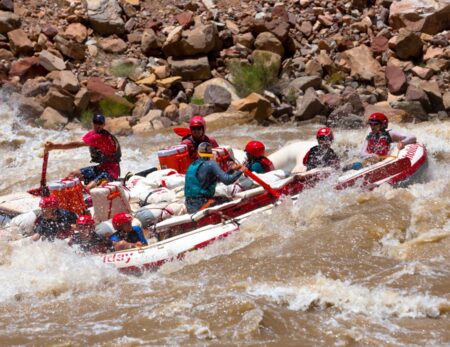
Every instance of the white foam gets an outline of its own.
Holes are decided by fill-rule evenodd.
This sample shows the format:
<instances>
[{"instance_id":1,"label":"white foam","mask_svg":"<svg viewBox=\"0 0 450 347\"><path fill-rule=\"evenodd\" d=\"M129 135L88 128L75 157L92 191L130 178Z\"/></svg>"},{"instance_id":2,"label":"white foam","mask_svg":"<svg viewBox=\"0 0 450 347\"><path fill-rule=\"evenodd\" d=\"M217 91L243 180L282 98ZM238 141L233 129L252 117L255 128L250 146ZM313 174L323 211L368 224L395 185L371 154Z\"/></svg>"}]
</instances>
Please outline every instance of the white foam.
<instances>
[{"instance_id":1,"label":"white foam","mask_svg":"<svg viewBox=\"0 0 450 347\"><path fill-rule=\"evenodd\" d=\"M289 309L296 311L306 311L312 308L323 310L330 306L337 308L343 313L352 314L362 314L380 319L395 317L407 317L411 318L428 317L436 317L440 316L439 305L444 304L450 304L447 300L425 294L413 293L392 289L382 286L375 288L368 288L358 284L353 284L349 281L331 280L319 274L315 278L299 280L297 284L286 285L279 283L266 283L254 284L247 289L248 294L259 297L265 297L280 304L287 304Z\"/></svg>"}]
</instances>

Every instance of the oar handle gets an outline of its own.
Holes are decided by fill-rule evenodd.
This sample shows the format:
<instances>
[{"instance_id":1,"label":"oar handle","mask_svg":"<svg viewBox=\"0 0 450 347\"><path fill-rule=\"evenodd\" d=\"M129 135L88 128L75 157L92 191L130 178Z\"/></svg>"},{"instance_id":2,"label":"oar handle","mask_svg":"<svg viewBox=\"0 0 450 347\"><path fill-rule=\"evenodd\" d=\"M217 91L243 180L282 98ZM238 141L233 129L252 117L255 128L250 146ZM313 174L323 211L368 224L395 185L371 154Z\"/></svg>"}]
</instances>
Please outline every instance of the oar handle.
<instances>
[{"instance_id":1,"label":"oar handle","mask_svg":"<svg viewBox=\"0 0 450 347\"><path fill-rule=\"evenodd\" d=\"M49 156L49 152L45 151L44 150L43 163L42 168L40 185L41 187L41 192L42 196L48 196L49 194L48 188L46 185L46 176L48 161Z\"/></svg>"}]
</instances>

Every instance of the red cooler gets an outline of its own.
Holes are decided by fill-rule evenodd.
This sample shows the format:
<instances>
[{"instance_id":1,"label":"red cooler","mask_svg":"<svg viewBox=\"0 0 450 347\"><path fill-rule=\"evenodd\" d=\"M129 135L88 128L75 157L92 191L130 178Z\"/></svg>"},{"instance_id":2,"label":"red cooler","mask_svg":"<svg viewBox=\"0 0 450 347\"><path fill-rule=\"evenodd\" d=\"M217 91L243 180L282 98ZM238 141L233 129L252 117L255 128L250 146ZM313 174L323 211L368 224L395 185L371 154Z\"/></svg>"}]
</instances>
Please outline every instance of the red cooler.
<instances>
[{"instance_id":1,"label":"red cooler","mask_svg":"<svg viewBox=\"0 0 450 347\"><path fill-rule=\"evenodd\" d=\"M70 178L65 178L55 182L49 183L48 186L51 195L55 196L58 200L59 204L59 207L73 212L79 215L83 213L86 209L86 205L84 201L82 184L78 178L68 179Z\"/></svg>"},{"instance_id":2,"label":"red cooler","mask_svg":"<svg viewBox=\"0 0 450 347\"><path fill-rule=\"evenodd\" d=\"M179 174L185 174L191 162L188 151L186 145L178 145L163 149L158 151L158 156L161 168L162 169L172 169L176 170Z\"/></svg>"}]
</instances>

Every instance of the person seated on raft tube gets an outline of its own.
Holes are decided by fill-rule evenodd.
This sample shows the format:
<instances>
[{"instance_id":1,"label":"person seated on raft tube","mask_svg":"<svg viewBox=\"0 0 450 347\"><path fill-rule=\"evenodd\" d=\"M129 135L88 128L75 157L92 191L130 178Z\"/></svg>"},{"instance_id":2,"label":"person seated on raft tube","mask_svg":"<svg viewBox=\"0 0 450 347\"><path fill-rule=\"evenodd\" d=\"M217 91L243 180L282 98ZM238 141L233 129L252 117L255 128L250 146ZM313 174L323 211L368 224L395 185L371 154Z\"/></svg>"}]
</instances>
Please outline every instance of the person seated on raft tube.
<instances>
[{"instance_id":1,"label":"person seated on raft tube","mask_svg":"<svg viewBox=\"0 0 450 347\"><path fill-rule=\"evenodd\" d=\"M117 231L109 237L111 241L115 251L123 250L132 248L141 247L148 244L141 227L132 225L133 216L128 213L121 212L114 215L112 219L113 228Z\"/></svg>"},{"instance_id":2,"label":"person seated on raft tube","mask_svg":"<svg viewBox=\"0 0 450 347\"><path fill-rule=\"evenodd\" d=\"M370 115L368 120L371 130L364 142L360 152L361 158L370 163L375 163L384 159L389 153L391 149L390 146L392 142L397 142L397 148L402 149L406 145L416 143L416 137L387 129L388 125L388 118L382 113L377 112Z\"/></svg>"},{"instance_id":3,"label":"person seated on raft tube","mask_svg":"<svg viewBox=\"0 0 450 347\"><path fill-rule=\"evenodd\" d=\"M98 163L98 165L91 166L70 172L69 177L82 177L88 190L96 186L101 181L110 181L117 180L120 174L120 170L121 150L120 145L116 137L104 129L105 125L105 116L98 114L93 116L92 122L93 130L89 131L81 140L64 143L60 143L46 142L45 147L45 151L49 151L59 149L63 150L89 146L91 157L91 162Z\"/></svg>"},{"instance_id":4,"label":"person seated on raft tube","mask_svg":"<svg viewBox=\"0 0 450 347\"><path fill-rule=\"evenodd\" d=\"M198 159L197 149L200 143L206 142L211 144L212 148L215 148L219 146L217 142L214 137L205 135L206 127L206 123L203 117L198 115L194 115L190 121L189 127L190 125L191 134L190 134L182 138L181 144L187 145L189 155L192 161Z\"/></svg>"},{"instance_id":5,"label":"person seated on raft tube","mask_svg":"<svg viewBox=\"0 0 450 347\"><path fill-rule=\"evenodd\" d=\"M340 165L340 161L338 157L334 151L331 147L334 137L332 130L328 127L324 127L319 129L316 134L316 138L318 142L318 145L314 146L308 151L303 159L303 163L306 167L308 171L316 168L331 167L338 169Z\"/></svg>"},{"instance_id":6,"label":"person seated on raft tube","mask_svg":"<svg viewBox=\"0 0 450 347\"><path fill-rule=\"evenodd\" d=\"M231 171L226 173L222 170L217 162L209 160L213 156L211 143L203 142L198 147L198 156L200 157L189 166L185 176L185 186L184 190L185 196L185 202L188 213L194 213L204 208L220 204L229 200L222 197L218 197L213 199L217 182L219 181L227 185L234 183L242 174L243 165L239 164L232 164Z\"/></svg>"},{"instance_id":7,"label":"person seated on raft tube","mask_svg":"<svg viewBox=\"0 0 450 347\"><path fill-rule=\"evenodd\" d=\"M95 254L100 253L105 253L109 251L113 251L112 242L99 235L95 231L95 222L91 215L83 215L77 218L75 230L72 236L68 242L69 246L78 246L80 250L87 253L91 253Z\"/></svg>"},{"instance_id":8,"label":"person seated on raft tube","mask_svg":"<svg viewBox=\"0 0 450 347\"><path fill-rule=\"evenodd\" d=\"M39 203L39 207L41 208L41 213L37 216L33 230L33 234L30 238L34 241L38 241L41 237L44 240L53 241L58 235L62 236L67 232L71 230L72 224L76 223L77 217L76 213L59 208L59 204L57 198L53 196L48 196L46 197L42 197Z\"/></svg>"},{"instance_id":9,"label":"person seated on raft tube","mask_svg":"<svg viewBox=\"0 0 450 347\"><path fill-rule=\"evenodd\" d=\"M246 144L245 150L247 157L247 161L243 164L251 171L257 173L265 173L274 170L274 166L272 162L268 158L264 156L265 152L265 147L263 143L259 141L251 141Z\"/></svg>"}]
</instances>

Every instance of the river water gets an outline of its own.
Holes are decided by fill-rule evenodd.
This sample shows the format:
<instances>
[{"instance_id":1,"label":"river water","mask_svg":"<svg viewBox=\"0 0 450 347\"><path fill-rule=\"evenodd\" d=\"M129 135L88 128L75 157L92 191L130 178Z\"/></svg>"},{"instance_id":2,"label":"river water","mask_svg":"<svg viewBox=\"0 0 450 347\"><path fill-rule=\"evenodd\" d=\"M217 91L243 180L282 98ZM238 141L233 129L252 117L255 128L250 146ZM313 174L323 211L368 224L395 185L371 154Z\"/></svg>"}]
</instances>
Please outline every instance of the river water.
<instances>
[{"instance_id":1,"label":"river water","mask_svg":"<svg viewBox=\"0 0 450 347\"><path fill-rule=\"evenodd\" d=\"M332 190L334 177L314 188L303 192L295 203L286 201L269 216L255 216L242 225L242 230L201 250L189 253L183 260L166 264L157 271L145 273L139 277L121 274L101 262L99 257L78 257L62 241L13 247L5 242L0 243L0 345L46 345L61 346L84 345L112 346L167 345L191 346L198 345L228 346L232 345L307 346L450 346L450 145L450 122L433 121L419 124L393 125L394 129L413 132L428 149L429 165L421 181L406 188L381 187L371 192L363 192L355 188L342 191ZM1 169L0 194L19 192L39 184L42 161L42 143L46 140L61 141L80 138L85 131L59 132L27 127L13 111L2 107L0 111L0 159ZM318 126L311 124L297 127L292 125L266 128L255 126L230 127L213 133L220 143L242 148L249 139L256 138L265 142L269 153L296 139L312 139ZM162 135L120 138L123 150L123 171L136 171L156 164L155 149L180 141L174 134L167 133ZM47 178L60 178L73 168L88 165L88 154L86 148L69 151L51 151ZM343 157L355 156L367 130L336 130L334 148Z\"/></svg>"}]
</instances>

